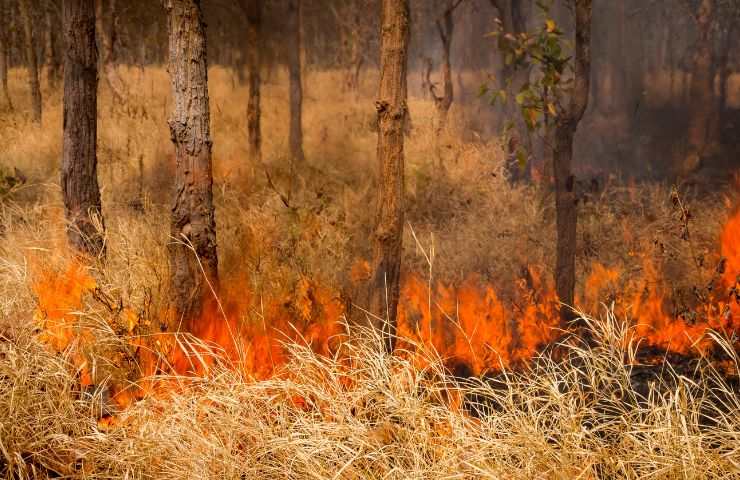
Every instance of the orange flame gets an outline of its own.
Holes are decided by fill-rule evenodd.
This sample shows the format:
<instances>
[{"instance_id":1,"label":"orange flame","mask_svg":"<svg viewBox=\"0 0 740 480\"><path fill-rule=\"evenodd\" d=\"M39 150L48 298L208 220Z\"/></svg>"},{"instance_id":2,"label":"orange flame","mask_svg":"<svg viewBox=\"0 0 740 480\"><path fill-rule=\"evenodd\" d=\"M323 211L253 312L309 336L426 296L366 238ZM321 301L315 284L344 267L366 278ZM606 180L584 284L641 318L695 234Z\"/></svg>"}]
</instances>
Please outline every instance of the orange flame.
<instances>
[{"instance_id":1,"label":"orange flame","mask_svg":"<svg viewBox=\"0 0 740 480\"><path fill-rule=\"evenodd\" d=\"M457 373L477 375L526 362L541 348L559 337L559 307L553 287L536 268L529 268L513 289L514 294L504 301L493 287L474 275L458 286L439 283L431 285L415 275L407 275L402 286L398 317L399 353L412 355L415 362L425 361L414 351L419 344L433 347ZM246 282L233 280L222 294L223 303L212 302L207 305L202 316L190 323L190 333L207 343L219 346L235 365L258 380L270 377L288 360L281 342L306 342L317 354L328 355L337 351L344 331L341 323L345 307L335 292L303 277L296 285L293 292L262 300L245 288ZM632 298L620 298L618 315L635 323L637 335L648 343L667 350L684 353L706 346L700 340L707 329L738 331L740 318L738 279L740 275L740 209L727 222L720 236L721 254L726 260L713 297L700 307L697 318L689 320L671 314L664 306L670 290L660 271L651 261L644 261L643 276L627 280ZM94 342L93 333L81 327L75 312L82 308L85 294L95 288L95 281L83 267L73 264L61 273L43 272L33 286L39 302L37 316L42 325L44 341L59 352L69 347L75 339ZM198 347L186 347L172 333L154 334L145 338L133 334L137 319L133 312L123 312L132 346L136 347L143 376L165 371L187 374L200 374L214 359L205 357L202 363L193 362L193 353L204 354ZM588 311L596 311L606 296L618 295L624 271L594 263L584 285L584 294L577 302ZM144 394L147 387L143 383L138 390L118 390L113 398L123 405ZM82 371L82 385L94 384L82 353L72 357ZM366 272L361 268L352 275L362 277ZM292 399L300 405L306 399Z\"/></svg>"}]
</instances>

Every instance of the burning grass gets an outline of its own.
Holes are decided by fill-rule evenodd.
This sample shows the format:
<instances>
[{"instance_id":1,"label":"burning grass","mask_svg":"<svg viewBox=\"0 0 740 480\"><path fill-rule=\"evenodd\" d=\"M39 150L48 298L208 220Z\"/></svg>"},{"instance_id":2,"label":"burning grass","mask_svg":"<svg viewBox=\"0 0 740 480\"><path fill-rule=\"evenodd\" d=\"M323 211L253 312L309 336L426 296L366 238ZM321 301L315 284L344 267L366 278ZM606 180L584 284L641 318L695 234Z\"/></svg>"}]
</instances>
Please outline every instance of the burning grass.
<instances>
[{"instance_id":1,"label":"burning grass","mask_svg":"<svg viewBox=\"0 0 740 480\"><path fill-rule=\"evenodd\" d=\"M609 311L592 324L594 343L561 338L549 266L553 264L553 211L546 187L509 183L497 141L464 140L466 109L453 106L450 131L443 140L446 172L435 171L431 102L410 99L414 127L407 141L408 205L400 327L402 353L389 357L378 353L378 344L343 344L343 322L366 257L372 187L366 173L373 163L372 95L348 102L331 72L311 72L306 80L305 145L309 164L292 179L285 155L285 83L278 78L264 84L265 160L275 185L266 185L264 171L246 161L241 87L233 87L229 71L217 66L210 73L221 285L219 302L176 334L162 332L167 310L167 196L170 147L165 118L167 108L166 75L162 69L121 70L139 96L116 106L103 93L100 105L100 170L108 252L105 263L79 265L67 250L55 169L60 150L58 94L48 95L43 129L27 121L18 70L10 75L18 112L0 116L0 133L11 140L0 161L23 171L30 181L1 199L0 223L0 475L10 478L311 478L729 478L740 474L737 342L740 219L737 188L711 191L607 180L602 189L585 195L579 207L577 306L588 312ZM533 358L557 338L566 344ZM676 359L675 371L663 359ZM287 208L275 189L290 200Z\"/></svg>"},{"instance_id":2,"label":"burning grass","mask_svg":"<svg viewBox=\"0 0 740 480\"><path fill-rule=\"evenodd\" d=\"M269 380L255 381L240 370L209 364L199 378L164 376L150 379L153 393L119 413L112 422L99 422L106 405L104 386L82 392L74 363L67 356L52 353L33 337L20 331L0 342L0 448L5 478L38 478L52 473L73 478L600 478L732 478L740 469L740 397L708 361L700 360L692 379L665 369L646 386L636 385L633 375L637 344L633 339L634 331L608 313L600 321L589 320L596 341L587 346L575 340L566 340L556 360L545 354L528 367L487 380L453 378L433 351L425 351L426 365L423 369L403 357L380 354L380 343L349 347L341 358L322 356L299 344L288 344L288 364ZM737 373L737 357L729 342L712 336L731 358Z\"/></svg>"}]
</instances>

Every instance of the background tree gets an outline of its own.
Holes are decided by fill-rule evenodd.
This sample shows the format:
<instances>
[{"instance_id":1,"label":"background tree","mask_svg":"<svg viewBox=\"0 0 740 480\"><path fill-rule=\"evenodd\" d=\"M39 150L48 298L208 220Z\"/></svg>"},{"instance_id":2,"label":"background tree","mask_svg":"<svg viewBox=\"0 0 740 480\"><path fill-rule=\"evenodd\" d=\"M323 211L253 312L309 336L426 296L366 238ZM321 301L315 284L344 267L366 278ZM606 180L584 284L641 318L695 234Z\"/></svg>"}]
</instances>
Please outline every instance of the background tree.
<instances>
[{"instance_id":1,"label":"background tree","mask_svg":"<svg viewBox=\"0 0 740 480\"><path fill-rule=\"evenodd\" d=\"M19 6L20 18L23 29L25 55L29 78L28 80L32 103L32 118L34 122L40 123L42 115L42 98L40 89L37 54L34 42L32 12L30 6L29 0L19 0Z\"/></svg>"},{"instance_id":2,"label":"background tree","mask_svg":"<svg viewBox=\"0 0 740 480\"><path fill-rule=\"evenodd\" d=\"M441 63L442 77L442 96L437 95L436 88L434 83L429 83L430 95L433 100L437 114L437 122L435 139L437 159L440 163L440 167L443 168L441 161L440 138L447 125L448 114L453 101L454 92L452 78L452 69L450 61L450 53L454 30L454 23L453 14L455 10L462 2L462 0L446 0L445 5L445 9L439 18L435 22L442 46L442 59Z\"/></svg>"},{"instance_id":3,"label":"background tree","mask_svg":"<svg viewBox=\"0 0 740 480\"><path fill-rule=\"evenodd\" d=\"M701 167L702 158L707 154L707 146L714 139L710 139L710 126L715 112L714 89L714 74L712 53L714 40L716 4L714 0L701 0L698 8L694 17L696 23L698 35L692 58L693 66L689 94L692 113L689 118L688 137L688 150L687 157L681 168L681 174L687 174Z\"/></svg>"},{"instance_id":4,"label":"background tree","mask_svg":"<svg viewBox=\"0 0 740 480\"><path fill-rule=\"evenodd\" d=\"M68 226L67 231L70 243L79 252L93 256L103 255L104 249L104 239L96 223L102 226L101 201L97 178L96 138L97 134L97 59L95 41L95 24L93 0L64 0L63 5L63 24L65 43L64 68L64 95L63 150L61 176L62 194Z\"/></svg>"},{"instance_id":5,"label":"background tree","mask_svg":"<svg viewBox=\"0 0 740 480\"><path fill-rule=\"evenodd\" d=\"M58 82L61 68L57 51L59 47L58 42L56 24L57 13L59 6L54 0L47 0L44 11L44 49L47 87L51 90L54 90Z\"/></svg>"},{"instance_id":6,"label":"background tree","mask_svg":"<svg viewBox=\"0 0 740 480\"><path fill-rule=\"evenodd\" d=\"M100 64L103 71L106 82L110 88L115 100L121 102L125 99L126 93L126 86L116 70L117 17L116 0L108 0L106 12L104 0L95 0L96 18L96 28L99 42Z\"/></svg>"},{"instance_id":7,"label":"background tree","mask_svg":"<svg viewBox=\"0 0 740 480\"><path fill-rule=\"evenodd\" d=\"M556 289L560 302L573 307L575 284L575 263L577 236L577 207L576 182L572 166L574 139L577 128L587 108L590 89L592 0L574 0L575 26L575 41L573 59L563 47L563 32L549 16L549 10L543 7L546 17L540 30L535 32L516 35L506 33L500 21L496 32L498 47L505 56L507 65L516 69L529 69L536 67L540 70L537 79L522 86L514 98L528 127L531 131L540 128L549 129L549 119L553 118L552 143L553 170L555 181L556 226L557 237L555 275ZM561 318L564 324L573 318L571 309L565 306L561 311ZM507 89L501 89L493 92L493 99L507 99Z\"/></svg>"},{"instance_id":8,"label":"background tree","mask_svg":"<svg viewBox=\"0 0 740 480\"><path fill-rule=\"evenodd\" d=\"M290 40L287 51L288 59L289 80L290 114L289 142L291 158L294 163L302 163L305 159L303 148L302 111L303 94L302 89L301 54L302 45L301 24L301 6L302 0L288 0L288 17L286 21L288 33Z\"/></svg>"},{"instance_id":9,"label":"background tree","mask_svg":"<svg viewBox=\"0 0 740 480\"><path fill-rule=\"evenodd\" d=\"M246 20L246 52L248 75L248 99L246 116L247 124L248 150L251 159L261 162L261 136L260 123L261 111L260 106L261 70L260 54L262 47L261 37L262 7L262 0L240 0L240 6Z\"/></svg>"},{"instance_id":10,"label":"background tree","mask_svg":"<svg viewBox=\"0 0 740 480\"><path fill-rule=\"evenodd\" d=\"M402 243L404 216L404 130L407 115L407 58L409 30L409 9L408 0L381 0L380 86L376 103L378 123L377 161L379 166L376 223L373 236L373 262L371 266L370 302L369 307L371 313L380 317L371 319L372 324L383 333L386 349L389 353L394 349L400 282Z\"/></svg>"},{"instance_id":11,"label":"background tree","mask_svg":"<svg viewBox=\"0 0 740 480\"><path fill-rule=\"evenodd\" d=\"M169 38L169 58L168 69L171 81L173 104L169 124L176 160L175 184L170 233L173 239L169 246L170 286L176 322L196 318L202 311L204 303L210 294L210 290L218 288L218 262L216 244L216 230L212 189L212 169L209 101L207 79L206 37L201 8L200 0L165 0L164 4L167 15Z\"/></svg>"},{"instance_id":12,"label":"background tree","mask_svg":"<svg viewBox=\"0 0 740 480\"><path fill-rule=\"evenodd\" d=\"M555 276L556 288L559 300L568 306L574 306L575 274L575 263L577 240L577 199L572 165L574 138L579 123L587 107L589 95L591 54L590 53L592 9L592 0L575 0L575 51L572 87L565 104L558 103L555 121L555 143L553 153L553 164L555 179L556 203L556 225L557 235ZM574 317L570 308L564 306L561 310L561 318L564 323Z\"/></svg>"},{"instance_id":13,"label":"background tree","mask_svg":"<svg viewBox=\"0 0 740 480\"><path fill-rule=\"evenodd\" d=\"M360 86L360 77L363 66L368 62L368 55L371 43L377 34L378 24L363 13L374 11L378 8L377 0L348 0L335 4L329 3L329 7L339 28L339 37L341 41L341 48L338 52L337 63L346 68L344 86L349 90L357 93Z\"/></svg>"},{"instance_id":14,"label":"background tree","mask_svg":"<svg viewBox=\"0 0 740 480\"><path fill-rule=\"evenodd\" d=\"M7 2L0 2L0 107L12 110L12 103L8 88L8 78L10 42L11 37L10 32L10 17L9 6Z\"/></svg>"}]
</instances>

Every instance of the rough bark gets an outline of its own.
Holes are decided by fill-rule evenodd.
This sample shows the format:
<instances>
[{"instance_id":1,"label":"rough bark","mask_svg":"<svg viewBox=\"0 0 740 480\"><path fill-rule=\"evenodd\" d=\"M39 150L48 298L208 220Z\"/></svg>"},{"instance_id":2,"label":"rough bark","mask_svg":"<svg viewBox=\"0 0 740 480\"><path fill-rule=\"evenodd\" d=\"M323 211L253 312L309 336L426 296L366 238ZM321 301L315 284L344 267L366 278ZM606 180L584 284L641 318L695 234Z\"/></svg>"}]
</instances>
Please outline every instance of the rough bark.
<instances>
[{"instance_id":1,"label":"rough bark","mask_svg":"<svg viewBox=\"0 0 740 480\"><path fill-rule=\"evenodd\" d=\"M200 0L164 0L169 32L169 62L168 67L171 83L173 105L169 122L171 137L175 149L176 169L170 233L172 238L168 248L170 268L170 290L175 326L183 320L186 325L201 314L204 304L211 298L211 291L218 288L218 267L215 219L212 190L212 170L209 102L207 80L206 36Z\"/></svg>"},{"instance_id":2,"label":"rough bark","mask_svg":"<svg viewBox=\"0 0 740 480\"><path fill-rule=\"evenodd\" d=\"M42 100L40 88L38 68L38 61L33 39L33 30L29 0L19 0L19 11L23 28L24 42L24 46L28 72L29 87L32 101L32 120L36 123L40 123L42 116Z\"/></svg>"},{"instance_id":3,"label":"rough bark","mask_svg":"<svg viewBox=\"0 0 740 480\"><path fill-rule=\"evenodd\" d=\"M369 311L378 317L371 318L371 325L382 332L386 349L389 353L394 349L400 282L403 227L404 221L404 127L407 115L407 57L409 30L409 11L408 0L383 0L381 8L380 83L376 104L378 123L377 159L379 168L376 210L377 214L373 238L374 243L369 296Z\"/></svg>"},{"instance_id":4,"label":"rough bark","mask_svg":"<svg viewBox=\"0 0 740 480\"><path fill-rule=\"evenodd\" d=\"M289 142L291 158L294 163L302 163L305 159L303 148L302 113L302 96L301 49L301 0L289 0L288 27L287 25L288 35L292 38L288 50L289 87L290 117Z\"/></svg>"},{"instance_id":5,"label":"rough bark","mask_svg":"<svg viewBox=\"0 0 740 480\"><path fill-rule=\"evenodd\" d=\"M577 199L575 189L575 179L572 172L573 141L576 130L588 104L590 80L590 66L591 62L590 49L592 6L592 0L576 0L575 5L576 25L574 83L568 104L563 107L556 119L553 158L553 166L555 179L556 207L556 228L557 232L555 277L558 299L566 305L561 308L561 319L563 326L573 319L573 314L570 308L574 302L577 217Z\"/></svg>"},{"instance_id":6,"label":"rough bark","mask_svg":"<svg viewBox=\"0 0 740 480\"><path fill-rule=\"evenodd\" d=\"M698 38L693 57L693 65L689 93L691 112L688 130L688 149L687 156L681 168L680 174L687 174L699 168L709 140L708 135L715 105L714 96L714 79L712 65L712 48L713 44L712 31L713 14L715 6L715 0L701 0L696 19Z\"/></svg>"},{"instance_id":7,"label":"rough bark","mask_svg":"<svg viewBox=\"0 0 740 480\"><path fill-rule=\"evenodd\" d=\"M104 7L103 0L95 0L96 20L96 28L99 40L100 62L100 66L104 73L104 77L116 101L122 102L126 95L126 88L124 82L118 74L115 63L116 62L115 49L117 37L116 26L116 0L109 0L107 16ZM106 26L106 19L109 19Z\"/></svg>"},{"instance_id":8,"label":"rough bark","mask_svg":"<svg viewBox=\"0 0 740 480\"><path fill-rule=\"evenodd\" d=\"M44 12L45 16L44 49L47 87L51 90L56 89L59 79L60 67L57 52L57 46L58 42L55 34L56 30L54 25L53 10L53 4L48 4Z\"/></svg>"},{"instance_id":9,"label":"rough bark","mask_svg":"<svg viewBox=\"0 0 740 480\"><path fill-rule=\"evenodd\" d=\"M94 226L96 222L102 226L101 201L97 178L96 140L97 130L97 61L95 41L95 25L93 0L65 0L63 4L63 27L66 48L64 58L63 150L61 174L61 186L66 218L68 222L67 234L72 247L79 252L92 256L101 256L104 252L104 240L101 231Z\"/></svg>"},{"instance_id":10,"label":"rough bark","mask_svg":"<svg viewBox=\"0 0 740 480\"><path fill-rule=\"evenodd\" d=\"M261 117L260 98L261 80L260 71L261 65L260 52L262 47L261 36L262 0L242 0L241 5L247 21L247 41L246 56L248 72L248 99L246 117L247 125L248 150L251 159L257 162L261 162L261 130L260 121Z\"/></svg>"}]
</instances>

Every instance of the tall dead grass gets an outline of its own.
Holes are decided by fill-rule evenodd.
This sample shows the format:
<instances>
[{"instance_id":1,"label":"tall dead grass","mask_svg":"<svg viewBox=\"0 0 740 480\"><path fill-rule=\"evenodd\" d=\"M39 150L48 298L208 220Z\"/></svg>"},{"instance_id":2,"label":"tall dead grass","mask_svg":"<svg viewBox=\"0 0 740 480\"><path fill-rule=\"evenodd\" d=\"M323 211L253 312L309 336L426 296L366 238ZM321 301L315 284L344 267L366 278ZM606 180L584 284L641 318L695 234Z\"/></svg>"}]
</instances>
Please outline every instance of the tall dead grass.
<instances>
[{"instance_id":1,"label":"tall dead grass","mask_svg":"<svg viewBox=\"0 0 740 480\"><path fill-rule=\"evenodd\" d=\"M400 356L386 356L378 344L349 347L343 358L318 357L307 346L288 345L292 358L282 374L258 383L231 368L210 367L202 378L162 377L154 380L167 388L119 413L113 426L97 423L105 403L105 389L80 393L74 369L64 354L52 354L26 332L0 341L0 471L5 478L42 478L52 474L70 478L288 478L300 479L431 478L623 478L696 479L736 478L740 471L740 398L709 362L701 361L692 379L668 370L641 384L633 373L636 345L630 341L630 329L608 312L599 320L589 320L596 341L589 345L567 339L557 359L545 354L525 370L503 373L494 380L451 378L434 353L427 350L428 366L422 369ZM736 366L738 358L727 342L717 336L716 341L725 346Z\"/></svg>"},{"instance_id":2,"label":"tall dead grass","mask_svg":"<svg viewBox=\"0 0 740 480\"><path fill-rule=\"evenodd\" d=\"M98 422L112 408L106 383L132 379L111 359L128 347L115 317L98 302L87 301L73 315L96 332L97 348L86 353L95 370L96 390L80 390L75 345L58 354L40 344L33 281L40 271L62 269L69 262L57 176L61 147L60 93L46 92L43 125L35 128L28 120L22 71L13 70L10 85L17 111L0 115L0 164L21 169L30 181L0 203L0 474L7 478L273 478L732 478L740 475L738 399L735 389L705 361L690 379L668 370L650 383L636 380L630 328L607 313L592 324L596 341L592 346L569 341L556 358L546 355L522 371L508 372L494 379L463 380L450 376L432 351L425 369L400 357L384 357L374 345L354 347L346 358L320 358L304 345L287 345L292 357L283 374L258 383L237 369L210 366L203 378L159 377L153 383L168 387L117 414L113 427ZM367 233L370 224L375 140L371 81L358 96L336 89L338 72L312 72L307 75L304 126L308 166L293 179L287 160L286 84L281 71L265 82L263 114L266 166L281 193L290 195L291 209L266 185L264 167L248 162L244 140L244 88L234 83L231 71L216 66L209 72L220 258L223 278L247 283L257 299L265 292L289 290L304 275L341 290L348 267L368 254ZM451 283L475 271L498 285L513 285L525 265L552 265L554 232L551 202L537 186L508 182L498 141L466 138L466 108L453 106L451 127L442 140L446 172L435 169L432 104L419 98L409 100L414 127L407 143L408 220L403 263L409 271L428 272ZM113 105L104 88L100 103L99 160L108 250L107 262L89 267L101 291L110 299L138 312L157 311L166 299L169 185L172 159L167 125L168 83L164 69L123 69L122 73L135 95L124 105ZM685 241L667 185L628 185L611 178L604 189L579 207L579 279L597 262L618 267L624 274L616 290L640 272L646 256L659 261L678 290L704 284L716 256L716 235L738 193L681 191L697 220ZM138 192L139 158L143 160L143 199ZM738 357L719 337L736 366Z\"/></svg>"}]
</instances>

